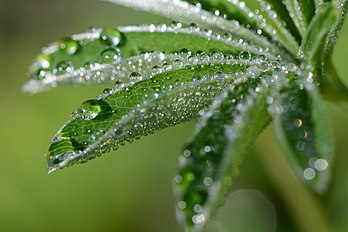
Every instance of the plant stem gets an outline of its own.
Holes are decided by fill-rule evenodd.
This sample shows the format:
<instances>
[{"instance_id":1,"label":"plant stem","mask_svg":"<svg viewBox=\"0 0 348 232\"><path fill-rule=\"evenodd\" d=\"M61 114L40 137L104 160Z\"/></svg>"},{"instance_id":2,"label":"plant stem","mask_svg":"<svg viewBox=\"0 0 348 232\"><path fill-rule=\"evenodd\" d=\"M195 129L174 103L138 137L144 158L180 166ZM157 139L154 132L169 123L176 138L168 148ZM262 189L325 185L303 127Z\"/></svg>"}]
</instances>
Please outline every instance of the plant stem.
<instances>
[{"instance_id":1,"label":"plant stem","mask_svg":"<svg viewBox=\"0 0 348 232\"><path fill-rule=\"evenodd\" d=\"M264 162L265 169L274 188L287 206L294 220L298 225L299 231L308 232L328 232L332 231L328 222L327 216L326 216L317 196L302 184L292 173L290 168L287 163L285 157L276 141L276 139L269 127L260 137L257 143L258 148L267 148L269 149L258 149L260 161ZM272 148L271 152L269 148Z\"/></svg>"}]
</instances>

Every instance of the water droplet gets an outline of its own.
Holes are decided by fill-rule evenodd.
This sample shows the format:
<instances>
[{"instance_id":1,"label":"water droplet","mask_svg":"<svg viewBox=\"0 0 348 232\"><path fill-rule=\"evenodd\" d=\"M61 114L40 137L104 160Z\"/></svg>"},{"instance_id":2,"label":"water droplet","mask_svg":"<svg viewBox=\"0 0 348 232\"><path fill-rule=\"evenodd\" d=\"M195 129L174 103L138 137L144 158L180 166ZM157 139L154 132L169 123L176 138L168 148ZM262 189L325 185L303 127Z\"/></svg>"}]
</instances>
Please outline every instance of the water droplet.
<instances>
[{"instance_id":1,"label":"water droplet","mask_svg":"<svg viewBox=\"0 0 348 232\"><path fill-rule=\"evenodd\" d=\"M47 55L41 55L37 57L36 61L39 67L43 69L48 69L50 67L51 63L51 57Z\"/></svg>"},{"instance_id":2,"label":"water droplet","mask_svg":"<svg viewBox=\"0 0 348 232\"><path fill-rule=\"evenodd\" d=\"M117 48L107 48L101 53L100 58L100 62L103 63L110 63L119 62L121 60L122 56L121 51Z\"/></svg>"},{"instance_id":3,"label":"water droplet","mask_svg":"<svg viewBox=\"0 0 348 232\"><path fill-rule=\"evenodd\" d=\"M171 26L172 27L176 29L180 29L182 27L182 23L174 21L172 21Z\"/></svg>"},{"instance_id":4,"label":"water droplet","mask_svg":"<svg viewBox=\"0 0 348 232\"><path fill-rule=\"evenodd\" d=\"M224 73L220 71L216 71L214 74L214 78L219 79L223 79L225 77L225 73Z\"/></svg>"},{"instance_id":5,"label":"water droplet","mask_svg":"<svg viewBox=\"0 0 348 232\"><path fill-rule=\"evenodd\" d=\"M151 88L147 88L144 93L143 98L144 96L144 100L150 100L158 97L158 95L155 90Z\"/></svg>"},{"instance_id":6,"label":"water droplet","mask_svg":"<svg viewBox=\"0 0 348 232\"><path fill-rule=\"evenodd\" d=\"M189 26L189 29L192 31L199 31L200 28L199 28L197 24L193 23L192 22Z\"/></svg>"},{"instance_id":7,"label":"water droplet","mask_svg":"<svg viewBox=\"0 0 348 232\"><path fill-rule=\"evenodd\" d=\"M208 187L212 185L213 183L213 179L210 177L205 177L203 181L204 185Z\"/></svg>"},{"instance_id":8,"label":"water droplet","mask_svg":"<svg viewBox=\"0 0 348 232\"><path fill-rule=\"evenodd\" d=\"M195 204L193 208L193 210L197 213L201 213L203 211L203 207L199 204Z\"/></svg>"},{"instance_id":9,"label":"water droplet","mask_svg":"<svg viewBox=\"0 0 348 232\"><path fill-rule=\"evenodd\" d=\"M104 94L111 94L112 93L112 89L110 88L105 88L103 91Z\"/></svg>"},{"instance_id":10,"label":"water droplet","mask_svg":"<svg viewBox=\"0 0 348 232\"><path fill-rule=\"evenodd\" d=\"M98 117L102 118L106 118L110 116L113 112L112 109L108 103L103 100L99 100L93 99L92 100L88 100L83 103L82 104L78 109L77 111L77 115L81 117L84 120L90 120L95 119Z\"/></svg>"},{"instance_id":11,"label":"water droplet","mask_svg":"<svg viewBox=\"0 0 348 232\"><path fill-rule=\"evenodd\" d=\"M222 61L224 58L223 52L222 54L220 51L214 51L212 52L211 53L211 57L213 61Z\"/></svg>"},{"instance_id":12,"label":"water droplet","mask_svg":"<svg viewBox=\"0 0 348 232\"><path fill-rule=\"evenodd\" d=\"M184 64L182 60L180 59L176 59L175 61L174 59L173 65L178 68L184 67L183 66Z\"/></svg>"},{"instance_id":13,"label":"water droplet","mask_svg":"<svg viewBox=\"0 0 348 232\"><path fill-rule=\"evenodd\" d=\"M212 150L210 146L205 146L204 148L204 152L208 153L209 152Z\"/></svg>"},{"instance_id":14,"label":"water droplet","mask_svg":"<svg viewBox=\"0 0 348 232\"><path fill-rule=\"evenodd\" d=\"M183 179L181 175L177 175L174 177L174 181L178 184L180 184L183 180Z\"/></svg>"},{"instance_id":15,"label":"water droplet","mask_svg":"<svg viewBox=\"0 0 348 232\"><path fill-rule=\"evenodd\" d=\"M198 224L203 222L205 221L205 217L204 214L197 214L193 216L192 219L192 220L194 224Z\"/></svg>"},{"instance_id":16,"label":"water droplet","mask_svg":"<svg viewBox=\"0 0 348 232\"><path fill-rule=\"evenodd\" d=\"M239 57L240 59L245 60L251 60L251 56L250 52L246 51L242 51L241 53L240 51Z\"/></svg>"},{"instance_id":17,"label":"water droplet","mask_svg":"<svg viewBox=\"0 0 348 232\"><path fill-rule=\"evenodd\" d=\"M190 150L184 150L183 155L188 158L189 156L190 158L191 152Z\"/></svg>"},{"instance_id":18,"label":"water droplet","mask_svg":"<svg viewBox=\"0 0 348 232\"><path fill-rule=\"evenodd\" d=\"M69 55L73 55L74 54L80 49L80 45L78 41L76 41L71 38L66 38L62 40L61 40L58 42L58 46L61 50L65 52Z\"/></svg>"},{"instance_id":19,"label":"water droplet","mask_svg":"<svg viewBox=\"0 0 348 232\"><path fill-rule=\"evenodd\" d=\"M141 81L142 79L142 75L138 72L132 72L129 77L130 77L131 81Z\"/></svg>"},{"instance_id":20,"label":"water droplet","mask_svg":"<svg viewBox=\"0 0 348 232\"><path fill-rule=\"evenodd\" d=\"M160 74L162 72L162 68L161 67L156 65L157 66L153 66L152 69L152 75Z\"/></svg>"},{"instance_id":21,"label":"water droplet","mask_svg":"<svg viewBox=\"0 0 348 232\"><path fill-rule=\"evenodd\" d=\"M59 155L55 157L54 158L51 162L54 164L58 164L62 162L68 158L68 157L73 155L76 154L72 151L68 151L61 155Z\"/></svg>"},{"instance_id":22,"label":"water droplet","mask_svg":"<svg viewBox=\"0 0 348 232\"><path fill-rule=\"evenodd\" d=\"M259 76L261 72L261 70L256 66L251 66L247 69L246 74L246 75L252 78L255 78Z\"/></svg>"},{"instance_id":23,"label":"water droplet","mask_svg":"<svg viewBox=\"0 0 348 232\"><path fill-rule=\"evenodd\" d=\"M105 131L103 130L98 130L94 132L93 132L91 136L89 137L88 142L91 144L95 143L95 142L105 134Z\"/></svg>"},{"instance_id":24,"label":"water droplet","mask_svg":"<svg viewBox=\"0 0 348 232\"><path fill-rule=\"evenodd\" d=\"M185 201L179 201L178 204L178 208L181 209L185 209L187 205Z\"/></svg>"},{"instance_id":25,"label":"water droplet","mask_svg":"<svg viewBox=\"0 0 348 232\"><path fill-rule=\"evenodd\" d=\"M314 164L315 169L319 171L323 171L327 169L328 167L328 162L324 159L317 159Z\"/></svg>"},{"instance_id":26,"label":"water droplet","mask_svg":"<svg viewBox=\"0 0 348 232\"><path fill-rule=\"evenodd\" d=\"M306 143L303 141L299 141L297 144L297 150L300 151L304 151L306 148Z\"/></svg>"},{"instance_id":27,"label":"water droplet","mask_svg":"<svg viewBox=\"0 0 348 232\"><path fill-rule=\"evenodd\" d=\"M34 78L38 80L42 80L46 78L46 70L45 70L41 68L37 70L33 77Z\"/></svg>"},{"instance_id":28,"label":"water droplet","mask_svg":"<svg viewBox=\"0 0 348 232\"><path fill-rule=\"evenodd\" d=\"M313 78L314 74L312 72L308 72L307 78L307 82L309 83L313 83Z\"/></svg>"},{"instance_id":29,"label":"water droplet","mask_svg":"<svg viewBox=\"0 0 348 232\"><path fill-rule=\"evenodd\" d=\"M162 67L164 71L168 71L172 69L172 65L168 63L164 62L166 63L163 63Z\"/></svg>"},{"instance_id":30,"label":"water droplet","mask_svg":"<svg viewBox=\"0 0 348 232\"><path fill-rule=\"evenodd\" d=\"M54 71L54 74L59 75L61 75L72 72L73 71L73 67L70 62L62 61L58 63Z\"/></svg>"},{"instance_id":31,"label":"water droplet","mask_svg":"<svg viewBox=\"0 0 348 232\"><path fill-rule=\"evenodd\" d=\"M197 57L195 56L189 56L188 59L188 64L191 65L196 65L199 61Z\"/></svg>"},{"instance_id":32,"label":"water droplet","mask_svg":"<svg viewBox=\"0 0 348 232\"><path fill-rule=\"evenodd\" d=\"M315 178L316 174L315 170L312 168L307 168L305 169L303 174L305 179L309 180L313 180Z\"/></svg>"},{"instance_id":33,"label":"water droplet","mask_svg":"<svg viewBox=\"0 0 348 232\"><path fill-rule=\"evenodd\" d=\"M266 100L267 102L267 104L271 105L272 104L274 100L273 97L270 96L266 98L268 99Z\"/></svg>"},{"instance_id":34,"label":"water droplet","mask_svg":"<svg viewBox=\"0 0 348 232\"><path fill-rule=\"evenodd\" d=\"M105 44L111 47L114 47L118 45L121 39L121 33L117 30L113 28L105 28L100 35L100 40Z\"/></svg>"},{"instance_id":35,"label":"water droplet","mask_svg":"<svg viewBox=\"0 0 348 232\"><path fill-rule=\"evenodd\" d=\"M180 53L180 55L186 58L192 54L193 53L189 50L185 48L181 49L179 53Z\"/></svg>"},{"instance_id":36,"label":"water droplet","mask_svg":"<svg viewBox=\"0 0 348 232\"><path fill-rule=\"evenodd\" d=\"M297 127L301 127L303 123L301 119L297 119L294 121L294 125Z\"/></svg>"}]
</instances>

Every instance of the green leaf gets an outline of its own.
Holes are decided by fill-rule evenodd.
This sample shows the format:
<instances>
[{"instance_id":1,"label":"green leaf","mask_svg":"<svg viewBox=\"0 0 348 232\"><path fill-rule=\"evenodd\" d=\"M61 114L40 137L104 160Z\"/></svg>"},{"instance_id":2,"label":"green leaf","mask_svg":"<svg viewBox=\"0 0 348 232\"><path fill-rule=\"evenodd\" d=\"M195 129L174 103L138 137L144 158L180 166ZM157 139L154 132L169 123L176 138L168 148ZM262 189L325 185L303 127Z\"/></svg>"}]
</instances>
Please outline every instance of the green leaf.
<instances>
[{"instance_id":1,"label":"green leaf","mask_svg":"<svg viewBox=\"0 0 348 232\"><path fill-rule=\"evenodd\" d=\"M256 9L259 9L261 13L264 17L266 22L274 28L274 32L273 37L275 37L277 41L287 48L287 49L294 57L297 53L298 47L298 43L295 38L291 33L286 27L286 23L283 20L283 16L284 18L289 14L279 15L275 10L273 4L269 3L264 0L257 0L256 2L258 3Z\"/></svg>"},{"instance_id":2,"label":"green leaf","mask_svg":"<svg viewBox=\"0 0 348 232\"><path fill-rule=\"evenodd\" d=\"M240 22L234 20L230 21L221 16L217 16L211 12L204 10L200 4L196 5L192 5L185 1L179 0L174 1L170 0L139 0L135 1L131 0L106 0L113 3L135 8L135 9L142 10L157 14L171 19L189 24L194 23L203 28L215 29L221 32L229 32L237 39L244 41L248 41L256 46L260 46L268 48L267 50L271 51L275 54L278 54L289 61L293 61L293 57L289 56L288 48L279 46L272 41L267 40L265 37L251 30L240 25ZM278 43L283 41L278 41Z\"/></svg>"},{"instance_id":3,"label":"green leaf","mask_svg":"<svg viewBox=\"0 0 348 232\"><path fill-rule=\"evenodd\" d=\"M315 14L315 6L314 1L310 0L283 0L283 2L289 12L290 16L292 19L302 37L302 39L305 35L307 28Z\"/></svg>"},{"instance_id":4,"label":"green leaf","mask_svg":"<svg viewBox=\"0 0 348 232\"><path fill-rule=\"evenodd\" d=\"M72 118L60 129L56 136L52 139L47 157L50 172L78 162L84 162L118 147L126 142L154 132L159 129L174 125L197 117L199 111L209 106L215 96L223 91L237 76L252 77L262 72L261 60L265 62L264 57L255 57L250 62L251 56L248 52L248 57L243 56L239 59L230 60L228 56L224 57L222 53L216 52L209 63L190 65L179 60L181 67L170 71L159 70L160 72L144 80L113 90L95 99L84 102L74 114Z\"/></svg>"},{"instance_id":5,"label":"green leaf","mask_svg":"<svg viewBox=\"0 0 348 232\"><path fill-rule=\"evenodd\" d=\"M286 5L285 5L284 1L280 0L266 0L272 7L275 12L280 16L283 22L284 27L295 37L297 42L300 42L301 40L301 36L288 10ZM307 0L309 1L311 0Z\"/></svg>"},{"instance_id":6,"label":"green leaf","mask_svg":"<svg viewBox=\"0 0 348 232\"><path fill-rule=\"evenodd\" d=\"M185 223L187 231L201 231L206 222L221 203L232 181L232 177L238 174L238 168L244 157L244 155L252 142L271 120L267 110L268 105L266 100L269 92L269 83L272 83L272 77L267 74L263 74L255 79L250 79L244 82L237 82L217 97L209 111L205 113L197 127L194 134L186 145L182 155L179 159L180 165L178 174L175 178L179 200L177 207L179 220Z\"/></svg>"},{"instance_id":7,"label":"green leaf","mask_svg":"<svg viewBox=\"0 0 348 232\"><path fill-rule=\"evenodd\" d=\"M172 25L153 25L120 27L117 29L110 28L98 29L94 28L84 33L74 35L68 38L65 38L43 49L37 60L31 67L32 79L23 87L24 91L35 93L44 89L66 84L85 84L105 82L110 82L127 83L136 81L129 76L133 72L137 72L142 73L142 77L146 77L152 73L152 68L160 63L173 61L179 58L178 56L183 53L191 54L191 51L202 51L209 54L216 50L218 50L226 54L238 55L243 51L248 51L252 54L261 54L271 59L276 59L276 56L267 52L270 48L258 46L254 46L246 42L241 42L235 39L229 33L218 34L208 31L202 31L194 25L188 27L184 26L180 23L176 23ZM150 52L154 50L158 52Z\"/></svg>"},{"instance_id":8,"label":"green leaf","mask_svg":"<svg viewBox=\"0 0 348 232\"><path fill-rule=\"evenodd\" d=\"M231 20L235 20L245 27L249 28L255 31L257 34L265 36L267 39L272 40L272 34L273 28L269 25L263 21L263 16L256 12L251 11L248 7L246 3L238 0L231 1L221 0L185 0L185 1L197 6L201 7L205 10L208 11L217 16L223 17L224 19Z\"/></svg>"},{"instance_id":9,"label":"green leaf","mask_svg":"<svg viewBox=\"0 0 348 232\"><path fill-rule=\"evenodd\" d=\"M327 4L323 4L310 25L305 38L301 46L301 52L303 53L304 57L315 71L316 80L320 85L320 89L323 96L328 99L341 100L348 100L348 90L338 76L332 63L332 49L334 44L337 39L339 30L348 5L347 1L343 1L338 3L340 7L337 7L335 3Z\"/></svg>"},{"instance_id":10,"label":"green leaf","mask_svg":"<svg viewBox=\"0 0 348 232\"><path fill-rule=\"evenodd\" d=\"M301 45L301 49L304 55L312 67L313 69L322 70L322 62L325 46L329 33L333 28L336 23L337 17L337 13L334 8L332 3L327 5L323 6L314 18ZM323 74L317 74L322 77Z\"/></svg>"},{"instance_id":11,"label":"green leaf","mask_svg":"<svg viewBox=\"0 0 348 232\"><path fill-rule=\"evenodd\" d=\"M320 193L326 190L327 185L331 175L331 163L333 152L333 144L330 129L327 124L327 119L324 111L322 107L323 104L320 99L315 86L308 83L298 84L294 81L290 81L289 85L286 89L282 89L279 101L279 106L278 111L275 115L275 123L274 127L276 134L294 172L300 180ZM308 79L309 83L314 80Z\"/></svg>"}]
</instances>

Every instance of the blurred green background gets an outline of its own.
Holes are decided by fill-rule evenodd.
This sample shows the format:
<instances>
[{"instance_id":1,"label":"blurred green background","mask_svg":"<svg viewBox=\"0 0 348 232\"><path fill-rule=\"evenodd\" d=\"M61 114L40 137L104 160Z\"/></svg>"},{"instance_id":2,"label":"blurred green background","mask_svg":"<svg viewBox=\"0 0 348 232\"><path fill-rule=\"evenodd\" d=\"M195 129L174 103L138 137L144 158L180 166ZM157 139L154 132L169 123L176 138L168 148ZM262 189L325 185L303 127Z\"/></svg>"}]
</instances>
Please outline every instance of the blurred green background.
<instances>
[{"instance_id":1,"label":"blurred green background","mask_svg":"<svg viewBox=\"0 0 348 232\"><path fill-rule=\"evenodd\" d=\"M100 1L72 0L51 1L39 0L0 0L0 129L0 231L52 231L84 231L171 232L183 230L175 218L175 199L172 192L172 178L175 174L177 158L183 144L195 125L190 123L161 131L86 164L80 165L47 176L44 156L50 139L82 101L99 95L104 87L98 86L72 87L64 87L32 96L24 94L19 90L28 77L26 70L42 46L68 35L86 30L90 26L112 26L134 24L169 22L169 20ZM239 189L257 189L272 201L277 211L277 223L278 231L314 231L318 232L335 231L348 231L348 158L347 154L348 126L348 105L325 103L333 130L336 146L333 178L327 193L322 196L317 196L301 185L292 175L275 140L271 128L267 129L249 153L241 168L240 176L236 179L231 191ZM335 63L339 73L348 80L347 56L348 52L348 21L344 26L335 51ZM233 204L233 200L227 200L224 207L212 224L210 231L233 231L229 222L229 210Z\"/></svg>"}]
</instances>

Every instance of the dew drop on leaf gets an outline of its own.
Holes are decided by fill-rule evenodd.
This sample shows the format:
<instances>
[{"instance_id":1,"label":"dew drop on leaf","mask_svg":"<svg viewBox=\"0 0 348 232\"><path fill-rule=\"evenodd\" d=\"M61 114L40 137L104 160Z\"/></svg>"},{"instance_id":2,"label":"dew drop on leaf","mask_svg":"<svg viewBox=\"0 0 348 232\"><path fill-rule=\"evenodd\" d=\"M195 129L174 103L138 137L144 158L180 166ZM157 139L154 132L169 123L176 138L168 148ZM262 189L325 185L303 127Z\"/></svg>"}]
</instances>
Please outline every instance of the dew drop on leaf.
<instances>
[{"instance_id":1,"label":"dew drop on leaf","mask_svg":"<svg viewBox=\"0 0 348 232\"><path fill-rule=\"evenodd\" d=\"M80 49L80 45L78 41L76 41L71 38L66 38L64 39L59 41L58 43L59 49L60 49L65 52L65 53L69 55L73 55Z\"/></svg>"},{"instance_id":2,"label":"dew drop on leaf","mask_svg":"<svg viewBox=\"0 0 348 232\"><path fill-rule=\"evenodd\" d=\"M155 90L151 88L147 88L147 90L146 88L143 96L144 100L150 100L155 98L159 96L158 95Z\"/></svg>"},{"instance_id":3,"label":"dew drop on leaf","mask_svg":"<svg viewBox=\"0 0 348 232\"><path fill-rule=\"evenodd\" d=\"M170 63L164 62L166 63L163 63L162 67L164 71L167 71L172 69L172 65Z\"/></svg>"},{"instance_id":4,"label":"dew drop on leaf","mask_svg":"<svg viewBox=\"0 0 348 232\"><path fill-rule=\"evenodd\" d=\"M224 58L223 52L222 54L220 51L214 51L211 53L211 57L213 61L222 61Z\"/></svg>"},{"instance_id":5,"label":"dew drop on leaf","mask_svg":"<svg viewBox=\"0 0 348 232\"><path fill-rule=\"evenodd\" d=\"M99 100L93 99L92 100L88 100L83 103L82 104L78 109L77 111L77 115L81 117L84 120L90 120L97 119L98 116L102 119L104 119L108 117L113 113L112 109L108 103L103 100Z\"/></svg>"},{"instance_id":6,"label":"dew drop on leaf","mask_svg":"<svg viewBox=\"0 0 348 232\"><path fill-rule=\"evenodd\" d=\"M105 64L119 62L121 60L122 56L121 51L117 48L107 48L101 53L100 58L100 62Z\"/></svg>"},{"instance_id":7,"label":"dew drop on leaf","mask_svg":"<svg viewBox=\"0 0 348 232\"><path fill-rule=\"evenodd\" d=\"M115 47L116 46L120 43L121 39L121 33L117 30L113 28L105 28L100 35L100 40L105 44L111 47Z\"/></svg>"},{"instance_id":8,"label":"dew drop on leaf","mask_svg":"<svg viewBox=\"0 0 348 232\"><path fill-rule=\"evenodd\" d=\"M108 88L105 88L103 91L104 94L111 94L112 93L112 89Z\"/></svg>"},{"instance_id":9,"label":"dew drop on leaf","mask_svg":"<svg viewBox=\"0 0 348 232\"><path fill-rule=\"evenodd\" d=\"M95 142L106 133L105 132L104 130L96 130L98 131L93 132L91 136L89 137L88 142L91 144Z\"/></svg>"},{"instance_id":10,"label":"dew drop on leaf","mask_svg":"<svg viewBox=\"0 0 348 232\"><path fill-rule=\"evenodd\" d=\"M192 54L193 53L189 50L185 48L181 49L179 53L180 53L180 55L186 58Z\"/></svg>"},{"instance_id":11,"label":"dew drop on leaf","mask_svg":"<svg viewBox=\"0 0 348 232\"><path fill-rule=\"evenodd\" d=\"M152 73L153 75L160 74L162 72L162 68L159 66L156 65L152 67Z\"/></svg>"},{"instance_id":12,"label":"dew drop on leaf","mask_svg":"<svg viewBox=\"0 0 348 232\"><path fill-rule=\"evenodd\" d=\"M142 75L138 72L132 72L129 76L129 77L131 80L132 81L138 81L142 80Z\"/></svg>"},{"instance_id":13,"label":"dew drop on leaf","mask_svg":"<svg viewBox=\"0 0 348 232\"><path fill-rule=\"evenodd\" d=\"M40 68L44 69L48 69L51 65L51 57L47 55L41 55L37 57L36 62Z\"/></svg>"},{"instance_id":14,"label":"dew drop on leaf","mask_svg":"<svg viewBox=\"0 0 348 232\"><path fill-rule=\"evenodd\" d=\"M240 51L239 58L242 60L250 60L251 59L251 55L250 52L246 51L242 51L241 53Z\"/></svg>"},{"instance_id":15,"label":"dew drop on leaf","mask_svg":"<svg viewBox=\"0 0 348 232\"><path fill-rule=\"evenodd\" d=\"M72 72L73 71L73 67L70 62L64 61L62 61L58 63L54 71L54 74L59 75L61 75Z\"/></svg>"},{"instance_id":16,"label":"dew drop on leaf","mask_svg":"<svg viewBox=\"0 0 348 232\"><path fill-rule=\"evenodd\" d=\"M38 80L42 80L46 78L46 71L44 69L40 68L36 71L36 73L33 77Z\"/></svg>"}]
</instances>

